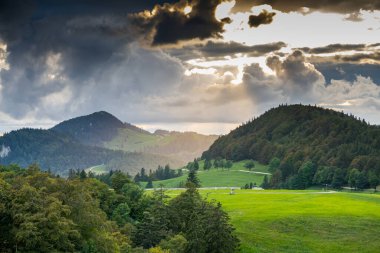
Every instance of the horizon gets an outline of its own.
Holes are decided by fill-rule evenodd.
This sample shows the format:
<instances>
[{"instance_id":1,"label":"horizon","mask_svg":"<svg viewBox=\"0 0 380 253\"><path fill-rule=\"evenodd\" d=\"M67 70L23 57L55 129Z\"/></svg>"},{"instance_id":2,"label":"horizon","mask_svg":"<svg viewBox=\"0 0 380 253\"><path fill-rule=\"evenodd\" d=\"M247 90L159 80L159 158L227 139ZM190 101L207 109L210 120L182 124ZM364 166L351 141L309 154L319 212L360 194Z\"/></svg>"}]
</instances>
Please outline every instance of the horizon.
<instances>
[{"instance_id":1,"label":"horizon","mask_svg":"<svg viewBox=\"0 0 380 253\"><path fill-rule=\"evenodd\" d=\"M116 0L106 3L96 0L90 4L83 0L78 1L52 2L40 0L18 1L4 0L0 9L0 134L25 127L48 128L64 120L102 110L111 112L124 122L128 122L151 132L158 129L174 131L192 131L204 134L226 134L241 124L280 104L312 104L353 114L376 126L380 124L380 7L376 1L365 0L362 4L354 0L323 3L312 1L288 1L284 6L281 1L231 0L202 1L198 0L121 1Z\"/></svg>"},{"instance_id":2,"label":"horizon","mask_svg":"<svg viewBox=\"0 0 380 253\"><path fill-rule=\"evenodd\" d=\"M210 132L216 128L211 127L201 127L210 123L203 122L191 123L187 122L180 124L174 122L170 123L162 123L158 122L154 125L147 125L143 123L135 123L126 121L119 118L111 112L106 111L102 110L94 112L89 114L83 115L79 115L72 118L65 119L59 122L55 122L54 124L29 126L24 126L20 128L16 128L6 132L0 132L0 137L7 133L25 128L40 129L46 130L50 129L59 124L65 121L73 119L84 116L89 116L89 115L101 112L105 112L115 117L119 120L124 124L129 124L135 126L152 134L159 130L173 132L178 132L182 133L191 132L204 135L214 135L219 136L226 135L238 127L245 124L252 119L257 118L261 116L270 110L278 108L282 106L291 106L295 105L310 106L315 106L322 109L329 109L333 110L337 112L342 112L349 116L353 116L357 120L366 120L363 118L361 118L356 115L346 112L332 108L326 107L320 105L300 104L280 104L274 107L270 108L261 114L250 118L242 122L238 123L225 123L228 127L224 128L219 132ZM372 124L366 121L366 123L372 126L380 126L379 124ZM211 130L209 132L206 130Z\"/></svg>"}]
</instances>

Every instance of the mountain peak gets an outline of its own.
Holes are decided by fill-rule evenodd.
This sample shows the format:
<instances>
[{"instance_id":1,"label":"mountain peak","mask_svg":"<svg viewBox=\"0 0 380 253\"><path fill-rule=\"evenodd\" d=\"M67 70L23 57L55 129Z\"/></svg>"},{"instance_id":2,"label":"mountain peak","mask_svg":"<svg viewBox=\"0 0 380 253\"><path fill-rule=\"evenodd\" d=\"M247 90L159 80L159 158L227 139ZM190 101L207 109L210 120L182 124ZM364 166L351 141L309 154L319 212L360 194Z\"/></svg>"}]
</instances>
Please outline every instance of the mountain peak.
<instances>
[{"instance_id":1,"label":"mountain peak","mask_svg":"<svg viewBox=\"0 0 380 253\"><path fill-rule=\"evenodd\" d=\"M111 140L114 135L116 135L119 128L123 128L124 126L123 122L121 121L113 115L105 111L100 111L88 115L82 116L64 121L53 127L52 130L63 133L68 134L84 143L89 144L95 144L106 141Z\"/></svg>"}]
</instances>

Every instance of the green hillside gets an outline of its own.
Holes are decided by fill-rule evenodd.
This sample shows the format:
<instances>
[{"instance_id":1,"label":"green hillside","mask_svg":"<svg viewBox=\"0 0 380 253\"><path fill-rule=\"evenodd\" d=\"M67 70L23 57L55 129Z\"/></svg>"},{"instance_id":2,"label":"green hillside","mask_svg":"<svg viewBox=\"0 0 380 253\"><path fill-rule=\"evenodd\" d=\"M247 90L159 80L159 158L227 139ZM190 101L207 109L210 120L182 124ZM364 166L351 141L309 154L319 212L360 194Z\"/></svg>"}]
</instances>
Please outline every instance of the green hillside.
<instances>
[{"instance_id":1,"label":"green hillside","mask_svg":"<svg viewBox=\"0 0 380 253\"><path fill-rule=\"evenodd\" d=\"M244 167L247 161L243 161L235 163L233 165L230 169L214 168L214 167L209 170L203 170L204 161L199 161L200 167L197 174L201 182L201 187L241 187L248 183L254 183L258 186L261 184L265 174L261 173L268 173L267 166L263 165L259 163L255 162L255 167L250 171ZM180 177L165 180L157 181L153 181L153 186L157 188L162 185L166 188L174 188L178 187L181 183L185 183L188 175L187 169L184 169L184 175ZM147 184L143 182L140 184L144 185Z\"/></svg>"},{"instance_id":2,"label":"green hillside","mask_svg":"<svg viewBox=\"0 0 380 253\"><path fill-rule=\"evenodd\" d=\"M71 136L80 142L85 144L101 146L98 144L111 139L117 134L117 130L124 127L124 124L118 119L114 116L104 111L100 111L89 115L83 116L68 120L62 122L52 128L54 131L66 134Z\"/></svg>"},{"instance_id":3,"label":"green hillside","mask_svg":"<svg viewBox=\"0 0 380 253\"><path fill-rule=\"evenodd\" d=\"M170 163L171 160L179 161L184 164L196 157L201 156L202 152L208 149L212 143L219 137L215 135L204 135L192 132L181 132L158 130L154 133L151 133L128 123L124 123L108 112L101 111L88 115L79 117L64 121L51 129L70 136L82 143L88 145L96 146L114 150L120 150L130 152L138 152L161 155L170 158L162 164Z\"/></svg>"},{"instance_id":4,"label":"green hillside","mask_svg":"<svg viewBox=\"0 0 380 253\"><path fill-rule=\"evenodd\" d=\"M145 154L132 152L116 151L103 148L86 145L78 142L70 136L51 130L27 129L20 129L22 130L13 131L0 137L0 151L7 150L0 158L0 164L8 164L15 163L21 166L27 166L32 163L38 163L44 171L49 169L53 172L62 175L66 175L69 169L84 169L101 164L105 165L107 169L120 170L134 174L141 168L154 169L160 164L170 163L173 167L181 165L179 161L158 155L152 154Z\"/></svg>"},{"instance_id":5,"label":"green hillside","mask_svg":"<svg viewBox=\"0 0 380 253\"><path fill-rule=\"evenodd\" d=\"M118 129L118 134L113 137L110 141L103 143L104 147L115 150L134 151L146 153L158 154L170 157L179 160L184 164L196 157L199 157L203 151L207 150L213 142L217 139L217 135L204 135L192 132L181 132L157 131L153 134L146 132L142 132L127 128Z\"/></svg>"},{"instance_id":6,"label":"green hillside","mask_svg":"<svg viewBox=\"0 0 380 253\"><path fill-rule=\"evenodd\" d=\"M332 184L339 188L343 184L348 184L349 173L354 168L358 170L361 178L361 188L370 187L371 178L380 178L380 127L367 124L364 120L360 120L351 115L347 115L343 113L314 106L292 105L288 106L282 106L270 110L259 117L241 126L215 141L208 151L204 152L202 157L210 159L219 157L236 161L247 159L253 159L267 165L276 156L280 161L280 165L273 169L272 187L301 188L306 188L313 184Z\"/></svg>"},{"instance_id":7,"label":"green hillside","mask_svg":"<svg viewBox=\"0 0 380 253\"><path fill-rule=\"evenodd\" d=\"M241 253L270 253L274 252L289 253L358 253L373 253L379 251L380 245L378 238L378 233L380 226L380 195L375 194L335 193L323 193L312 191L282 191L267 190L263 191L243 190L236 190L234 195L230 195L228 190L200 190L201 194L209 199L214 199L221 202L224 208L230 216L238 236L241 240ZM172 197L178 195L179 191L170 190L166 193Z\"/></svg>"}]
</instances>

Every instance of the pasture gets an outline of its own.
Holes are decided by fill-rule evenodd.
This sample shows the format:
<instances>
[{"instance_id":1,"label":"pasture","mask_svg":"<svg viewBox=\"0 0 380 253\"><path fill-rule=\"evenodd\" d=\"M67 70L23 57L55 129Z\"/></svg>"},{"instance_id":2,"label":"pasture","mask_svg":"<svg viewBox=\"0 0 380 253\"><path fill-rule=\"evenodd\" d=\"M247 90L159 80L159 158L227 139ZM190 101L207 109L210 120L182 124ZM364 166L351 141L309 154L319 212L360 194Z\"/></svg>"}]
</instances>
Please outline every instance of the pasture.
<instances>
[{"instance_id":1,"label":"pasture","mask_svg":"<svg viewBox=\"0 0 380 253\"><path fill-rule=\"evenodd\" d=\"M380 252L380 240L378 239L380 231L380 194L334 192L271 190L256 191L252 190L236 190L234 195L230 195L230 190L200 190L201 194L211 200L215 200L222 203L224 210L228 212L237 234L241 241L241 252L250 252L271 253L275 252L304 253L308 252L351 253L371 253ZM180 190L168 190L167 194L173 196L179 194Z\"/></svg>"}]
</instances>

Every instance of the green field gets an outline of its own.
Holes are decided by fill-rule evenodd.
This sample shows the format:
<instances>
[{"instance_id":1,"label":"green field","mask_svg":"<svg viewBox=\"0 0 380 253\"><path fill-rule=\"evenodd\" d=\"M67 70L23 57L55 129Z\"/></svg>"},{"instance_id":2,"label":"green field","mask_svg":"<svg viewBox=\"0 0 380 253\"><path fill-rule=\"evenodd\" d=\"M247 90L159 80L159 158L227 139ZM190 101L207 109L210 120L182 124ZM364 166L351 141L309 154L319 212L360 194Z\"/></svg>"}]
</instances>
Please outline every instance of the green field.
<instances>
[{"instance_id":1,"label":"green field","mask_svg":"<svg viewBox=\"0 0 380 253\"><path fill-rule=\"evenodd\" d=\"M200 168L198 172L198 177L201 182L201 187L239 187L243 186L247 183L255 183L259 186L261 184L265 174L257 174L254 172L260 172L267 173L267 166L255 162L255 167L249 172L244 166L247 161L243 161L234 163L231 169L217 169L213 168L208 171L203 171L203 161L199 161ZM184 171L184 175L180 177L159 181L154 181L153 184L154 187L158 187L162 184L165 188L177 188L181 181L186 183L187 175L187 171ZM143 186L147 183L142 183Z\"/></svg>"},{"instance_id":2,"label":"green field","mask_svg":"<svg viewBox=\"0 0 380 253\"><path fill-rule=\"evenodd\" d=\"M371 253L380 252L380 240L378 239L380 230L380 195L361 193L322 193L314 191L303 191L267 190L263 191L245 190L236 190L236 195L229 195L229 190L200 190L201 194L222 203L224 208L230 215L232 224L235 226L237 234L241 241L241 252L251 252L270 253L277 252L302 253L306 252L351 253ZM166 193L173 196L180 192L171 190Z\"/></svg>"},{"instance_id":3,"label":"green field","mask_svg":"<svg viewBox=\"0 0 380 253\"><path fill-rule=\"evenodd\" d=\"M105 165L98 165L96 166L95 166L85 169L86 173L92 172L93 173L96 175L107 173L108 173L108 171Z\"/></svg>"},{"instance_id":4,"label":"green field","mask_svg":"<svg viewBox=\"0 0 380 253\"><path fill-rule=\"evenodd\" d=\"M139 132L135 130L132 130L128 128L118 129L118 135L114 137L111 141L105 143L105 147L111 149L128 151L129 152L139 151L143 151L145 146L155 145L164 137L148 134L144 132Z\"/></svg>"}]
</instances>

